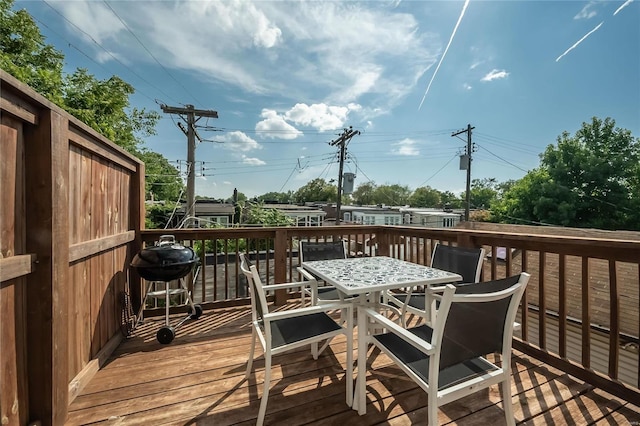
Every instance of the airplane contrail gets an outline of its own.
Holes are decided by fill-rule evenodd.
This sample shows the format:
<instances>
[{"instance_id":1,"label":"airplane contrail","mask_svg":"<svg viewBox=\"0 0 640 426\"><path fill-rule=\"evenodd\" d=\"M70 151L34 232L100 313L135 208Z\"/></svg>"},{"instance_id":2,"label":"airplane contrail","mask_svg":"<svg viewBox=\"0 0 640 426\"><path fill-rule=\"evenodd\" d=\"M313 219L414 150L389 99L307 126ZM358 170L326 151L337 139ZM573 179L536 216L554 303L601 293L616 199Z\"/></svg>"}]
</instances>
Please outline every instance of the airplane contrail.
<instances>
[{"instance_id":1,"label":"airplane contrail","mask_svg":"<svg viewBox=\"0 0 640 426\"><path fill-rule=\"evenodd\" d=\"M451 35L448 43L433 74L425 92L419 106L418 110L420 110L423 103L430 89L432 83L437 73L444 58L445 57L454 37L460 24L470 0L466 0L464 4L460 15Z\"/></svg>"},{"instance_id":2,"label":"airplane contrail","mask_svg":"<svg viewBox=\"0 0 640 426\"><path fill-rule=\"evenodd\" d=\"M624 8L629 5L629 4L633 2L633 0L628 0L620 6L614 13L613 15L615 16L617 14Z\"/></svg>"},{"instance_id":3,"label":"airplane contrail","mask_svg":"<svg viewBox=\"0 0 640 426\"><path fill-rule=\"evenodd\" d=\"M557 62L563 57L578 46L581 43L590 35L596 31L601 27L604 22L604 21L599 24L593 29L585 35L573 45L569 48L555 60Z\"/></svg>"}]
</instances>

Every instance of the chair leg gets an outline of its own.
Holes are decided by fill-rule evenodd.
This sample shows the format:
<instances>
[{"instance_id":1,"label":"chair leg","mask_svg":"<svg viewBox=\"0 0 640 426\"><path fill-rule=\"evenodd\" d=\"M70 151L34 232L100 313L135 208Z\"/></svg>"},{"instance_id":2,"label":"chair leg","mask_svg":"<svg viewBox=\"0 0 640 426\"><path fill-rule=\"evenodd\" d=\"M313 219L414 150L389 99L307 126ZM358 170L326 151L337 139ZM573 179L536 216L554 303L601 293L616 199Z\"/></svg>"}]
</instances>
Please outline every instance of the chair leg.
<instances>
[{"instance_id":1,"label":"chair leg","mask_svg":"<svg viewBox=\"0 0 640 426\"><path fill-rule=\"evenodd\" d=\"M513 412L512 396L511 391L511 384L509 376L507 376L506 380L502 381L501 385L503 397L503 408L505 413L506 421L507 426L515 426L515 420Z\"/></svg>"},{"instance_id":2,"label":"chair leg","mask_svg":"<svg viewBox=\"0 0 640 426\"><path fill-rule=\"evenodd\" d=\"M265 377L264 381L263 390L256 426L262 426L264 422L270 386L271 372L271 352L269 347L265 352Z\"/></svg>"},{"instance_id":3,"label":"chair leg","mask_svg":"<svg viewBox=\"0 0 640 426\"><path fill-rule=\"evenodd\" d=\"M255 327L252 327L252 331L251 346L245 374L245 377L248 377L250 375L252 367L254 357L257 334Z\"/></svg>"},{"instance_id":4,"label":"chair leg","mask_svg":"<svg viewBox=\"0 0 640 426\"><path fill-rule=\"evenodd\" d=\"M428 407L427 405L428 413L428 426L438 426L438 415L437 394L437 390L430 387L428 395Z\"/></svg>"}]
</instances>

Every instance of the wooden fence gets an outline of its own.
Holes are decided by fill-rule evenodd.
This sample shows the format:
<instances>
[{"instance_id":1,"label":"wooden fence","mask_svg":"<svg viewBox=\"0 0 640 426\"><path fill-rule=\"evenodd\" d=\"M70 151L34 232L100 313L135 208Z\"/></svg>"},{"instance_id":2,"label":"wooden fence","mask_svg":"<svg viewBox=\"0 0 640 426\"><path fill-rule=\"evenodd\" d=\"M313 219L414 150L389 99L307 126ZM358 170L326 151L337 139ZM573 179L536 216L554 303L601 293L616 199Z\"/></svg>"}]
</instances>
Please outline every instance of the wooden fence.
<instances>
[{"instance_id":1,"label":"wooden fence","mask_svg":"<svg viewBox=\"0 0 640 426\"><path fill-rule=\"evenodd\" d=\"M0 420L3 425L22 425L39 420L43 424L63 424L68 404L110 351L120 342L121 307L119 297L128 287L129 262L140 246L137 232L144 223L144 164L0 69L0 121L0 390Z\"/></svg>"}]
</instances>

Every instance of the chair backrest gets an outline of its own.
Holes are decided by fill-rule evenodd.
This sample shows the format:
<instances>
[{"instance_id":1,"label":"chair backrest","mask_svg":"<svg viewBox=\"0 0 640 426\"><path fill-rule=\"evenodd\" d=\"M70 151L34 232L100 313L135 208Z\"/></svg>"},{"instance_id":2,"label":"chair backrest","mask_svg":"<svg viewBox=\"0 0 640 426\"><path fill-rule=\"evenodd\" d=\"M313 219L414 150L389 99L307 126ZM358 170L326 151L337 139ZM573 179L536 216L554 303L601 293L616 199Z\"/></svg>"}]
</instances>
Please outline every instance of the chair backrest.
<instances>
[{"instance_id":1,"label":"chair backrest","mask_svg":"<svg viewBox=\"0 0 640 426\"><path fill-rule=\"evenodd\" d=\"M345 247L345 243L342 239L337 241L318 242L302 241L299 242L300 261L312 261L323 260L342 259L347 257L347 252Z\"/></svg>"},{"instance_id":2,"label":"chair backrest","mask_svg":"<svg viewBox=\"0 0 640 426\"><path fill-rule=\"evenodd\" d=\"M259 274L255 265L250 261L245 253L240 253L240 258L241 260L240 269L247 279L251 300L253 321L261 323L264 317L264 314L268 313L268 307L265 292Z\"/></svg>"},{"instance_id":3,"label":"chair backrest","mask_svg":"<svg viewBox=\"0 0 640 426\"><path fill-rule=\"evenodd\" d=\"M479 283L482 269L482 263L485 256L485 250L482 248L469 248L446 245L439 243L435 247L432 255L431 264L432 267L456 273L463 277L462 282L469 283Z\"/></svg>"},{"instance_id":4,"label":"chair backrest","mask_svg":"<svg viewBox=\"0 0 640 426\"><path fill-rule=\"evenodd\" d=\"M439 370L480 356L484 356L490 353L503 353L503 357L510 354L513 335L513 326L519 303L529 278L529 274L524 273L503 279L473 284L459 284L455 286L455 292L451 298L449 303L445 303L446 298L441 302L436 319L434 331L442 334L439 364Z\"/></svg>"}]
</instances>

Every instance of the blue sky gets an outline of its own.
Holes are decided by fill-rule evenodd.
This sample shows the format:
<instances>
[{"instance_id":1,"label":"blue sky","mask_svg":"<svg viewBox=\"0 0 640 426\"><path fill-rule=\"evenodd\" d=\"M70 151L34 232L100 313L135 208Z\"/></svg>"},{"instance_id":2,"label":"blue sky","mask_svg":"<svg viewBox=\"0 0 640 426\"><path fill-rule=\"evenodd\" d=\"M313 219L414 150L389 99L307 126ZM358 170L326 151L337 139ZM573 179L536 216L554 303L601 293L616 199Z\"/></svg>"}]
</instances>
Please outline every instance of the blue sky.
<instances>
[{"instance_id":1,"label":"blue sky","mask_svg":"<svg viewBox=\"0 0 640 426\"><path fill-rule=\"evenodd\" d=\"M518 179L539 164L539 154L565 130L572 134L593 116L614 118L617 125L640 137L640 1L293 1L82 1L17 1L14 8L27 8L50 43L66 55L67 72L81 66L100 79L116 74L135 87L132 106L162 112L159 105L182 106L189 103L200 109L218 111L219 119L199 119L201 141L196 148L196 195L229 198L234 188L250 197L273 191L295 190L314 178L335 179L338 174L337 149L329 144L349 125L361 132L349 142L345 171L356 173L355 186L367 182L407 185L411 190L423 186L460 193L465 187L466 173L459 169L459 155L466 145L466 135L450 136L471 123L474 145L472 178ZM157 135L146 140L146 147L162 154L171 161L182 160L182 172L186 172L187 143L176 115L162 114Z\"/></svg>"}]
</instances>

